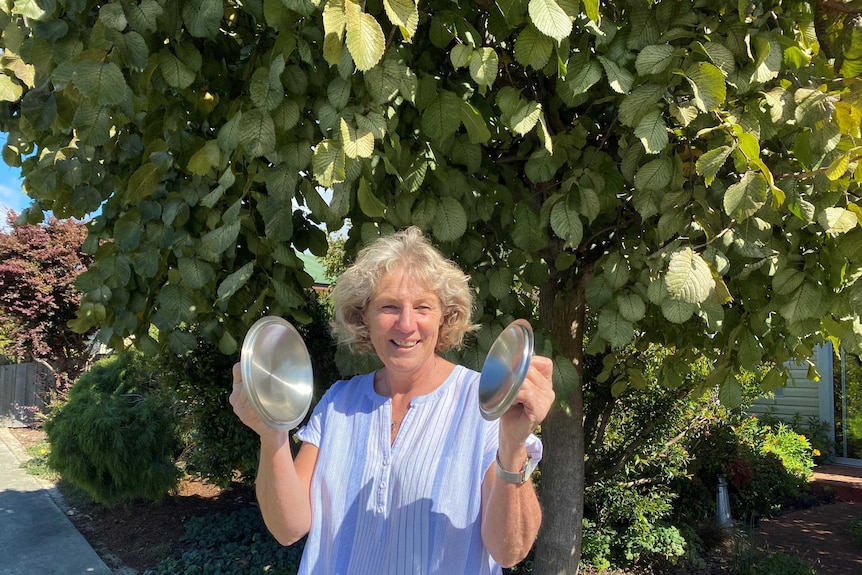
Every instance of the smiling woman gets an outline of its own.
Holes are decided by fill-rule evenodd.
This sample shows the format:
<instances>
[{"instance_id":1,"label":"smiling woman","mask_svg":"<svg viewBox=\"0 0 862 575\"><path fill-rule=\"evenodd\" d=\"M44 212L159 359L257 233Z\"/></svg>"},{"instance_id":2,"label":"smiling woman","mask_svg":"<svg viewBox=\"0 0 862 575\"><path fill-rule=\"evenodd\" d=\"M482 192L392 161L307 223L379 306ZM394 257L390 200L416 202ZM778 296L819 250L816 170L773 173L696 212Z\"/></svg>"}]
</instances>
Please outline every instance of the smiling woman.
<instances>
[{"instance_id":1,"label":"smiling woman","mask_svg":"<svg viewBox=\"0 0 862 575\"><path fill-rule=\"evenodd\" d=\"M532 433L545 417L555 396L551 384L553 363L535 356L513 405L497 419L483 418L477 404L479 373L450 362L441 354L462 344L464 334L471 329L472 295L467 275L432 246L419 229L414 227L379 239L360 252L354 264L338 277L331 295L334 312L333 331L340 343L360 353L375 353L383 368L334 383L318 402L307 424L295 434L303 445L293 460L286 432L269 428L251 411L237 368L231 402L240 419L260 435L260 463L256 485L262 516L271 533L286 546L307 535L300 573L397 573L501 575L501 566L513 566L531 550L542 516L530 476L543 451L540 440Z\"/></svg>"}]
</instances>

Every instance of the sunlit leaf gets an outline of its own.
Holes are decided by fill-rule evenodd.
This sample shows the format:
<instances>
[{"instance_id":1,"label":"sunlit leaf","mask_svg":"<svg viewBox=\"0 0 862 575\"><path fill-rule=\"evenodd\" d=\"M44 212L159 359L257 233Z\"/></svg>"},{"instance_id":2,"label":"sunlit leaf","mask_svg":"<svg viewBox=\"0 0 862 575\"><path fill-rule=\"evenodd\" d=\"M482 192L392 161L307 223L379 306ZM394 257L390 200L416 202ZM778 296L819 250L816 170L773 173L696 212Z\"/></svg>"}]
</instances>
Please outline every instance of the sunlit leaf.
<instances>
[{"instance_id":1,"label":"sunlit leaf","mask_svg":"<svg viewBox=\"0 0 862 575\"><path fill-rule=\"evenodd\" d=\"M359 71L367 71L374 67L382 58L385 46L385 39L380 25L372 15L364 12L358 3L351 0L345 0L346 12L346 45Z\"/></svg>"},{"instance_id":2,"label":"sunlit leaf","mask_svg":"<svg viewBox=\"0 0 862 575\"><path fill-rule=\"evenodd\" d=\"M676 300L694 304L704 303L708 298L715 286L715 282L708 264L701 255L687 247L676 251L670 256L665 282L669 295Z\"/></svg>"},{"instance_id":3,"label":"sunlit leaf","mask_svg":"<svg viewBox=\"0 0 862 575\"><path fill-rule=\"evenodd\" d=\"M569 36L572 32L573 26L571 19L556 0L529 0L528 11L532 22L537 29L544 34L558 41Z\"/></svg>"}]
</instances>

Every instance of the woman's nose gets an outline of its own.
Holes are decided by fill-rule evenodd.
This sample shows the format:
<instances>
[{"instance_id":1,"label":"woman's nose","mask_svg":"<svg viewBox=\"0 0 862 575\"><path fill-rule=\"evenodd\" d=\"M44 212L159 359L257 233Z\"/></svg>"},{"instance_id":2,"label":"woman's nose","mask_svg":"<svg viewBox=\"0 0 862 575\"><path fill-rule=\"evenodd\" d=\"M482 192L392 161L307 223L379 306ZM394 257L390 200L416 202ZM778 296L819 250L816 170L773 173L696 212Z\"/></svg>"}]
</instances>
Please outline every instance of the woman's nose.
<instances>
[{"instance_id":1,"label":"woman's nose","mask_svg":"<svg viewBox=\"0 0 862 575\"><path fill-rule=\"evenodd\" d=\"M412 331L415 325L415 314L413 309L407 306L406 306L401 309L396 325L399 330L406 332Z\"/></svg>"}]
</instances>

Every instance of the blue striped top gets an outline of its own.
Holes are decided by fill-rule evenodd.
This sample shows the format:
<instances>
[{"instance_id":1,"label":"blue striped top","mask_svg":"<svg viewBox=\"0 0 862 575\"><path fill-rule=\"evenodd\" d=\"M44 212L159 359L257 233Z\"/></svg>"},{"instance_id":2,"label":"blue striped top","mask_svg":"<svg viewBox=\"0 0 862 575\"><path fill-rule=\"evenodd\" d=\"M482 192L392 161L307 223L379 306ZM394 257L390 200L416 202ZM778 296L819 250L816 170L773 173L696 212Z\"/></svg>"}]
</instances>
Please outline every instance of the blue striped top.
<instances>
[{"instance_id":1,"label":"blue striped top","mask_svg":"<svg viewBox=\"0 0 862 575\"><path fill-rule=\"evenodd\" d=\"M391 400L374 392L373 373L334 383L314 409L308 424L296 432L299 438L320 448L311 486L312 520L299 575L400 575L415 574L468 575L501 574L501 570L484 547L481 538L481 485L486 471L494 461L498 442L498 421L486 422L479 413L477 396L479 373L458 365L442 385L428 395L413 398L394 443L390 445Z\"/></svg>"}]
</instances>

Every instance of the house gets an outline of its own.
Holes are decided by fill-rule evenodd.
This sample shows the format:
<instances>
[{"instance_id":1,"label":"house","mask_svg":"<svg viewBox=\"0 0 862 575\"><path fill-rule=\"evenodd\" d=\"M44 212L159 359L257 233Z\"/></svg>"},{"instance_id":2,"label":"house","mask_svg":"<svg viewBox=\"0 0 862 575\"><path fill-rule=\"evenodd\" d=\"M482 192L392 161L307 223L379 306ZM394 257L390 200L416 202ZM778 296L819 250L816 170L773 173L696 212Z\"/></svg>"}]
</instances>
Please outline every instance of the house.
<instances>
[{"instance_id":1,"label":"house","mask_svg":"<svg viewBox=\"0 0 862 575\"><path fill-rule=\"evenodd\" d=\"M790 378L786 386L778 390L772 395L759 400L748 410L755 415L769 413L786 420L798 415L803 422L814 418L827 425L834 443L834 459L836 463L862 467L862 359L857 355L840 350L836 354L831 342L818 347L811 361L819 374L819 380L813 379L809 371L809 363L789 364Z\"/></svg>"}]
</instances>

